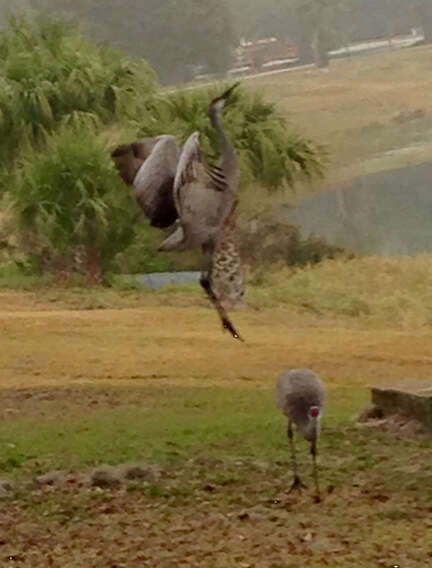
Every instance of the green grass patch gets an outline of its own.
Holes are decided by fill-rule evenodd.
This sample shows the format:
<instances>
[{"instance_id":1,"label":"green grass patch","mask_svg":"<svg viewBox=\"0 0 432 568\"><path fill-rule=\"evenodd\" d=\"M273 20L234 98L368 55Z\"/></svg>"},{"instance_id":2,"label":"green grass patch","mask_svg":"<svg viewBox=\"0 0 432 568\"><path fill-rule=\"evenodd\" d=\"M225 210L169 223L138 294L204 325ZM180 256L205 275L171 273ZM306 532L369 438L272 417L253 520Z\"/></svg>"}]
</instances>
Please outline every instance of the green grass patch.
<instances>
[{"instance_id":1,"label":"green grass patch","mask_svg":"<svg viewBox=\"0 0 432 568\"><path fill-rule=\"evenodd\" d=\"M432 293L428 284L432 278L432 255L424 254L414 257L393 258L373 256L344 259L326 260L314 265L301 268L271 268L250 274L247 289L247 299L251 308L262 309L285 308L325 318L334 317L380 325L390 325L399 328L430 327L432 323ZM210 307L199 285L167 286L154 292L142 286L125 284L125 278L113 278L111 288L96 287L88 288L75 286L72 282L70 286L51 286L45 278L14 273L0 273L0 289L6 290L15 289L34 293L19 298L22 307L31 304L33 308L69 309L80 310L114 308L133 308L147 306L191 306ZM13 298L6 295L3 306L7 311Z\"/></svg>"},{"instance_id":2,"label":"green grass patch","mask_svg":"<svg viewBox=\"0 0 432 568\"><path fill-rule=\"evenodd\" d=\"M397 326L430 326L432 322L432 294L428 284L432 276L432 255L420 255L416 257L389 258L372 256L347 260L343 259L327 260L301 270L286 269L267 273L266 277L261 280L260 286L252 287L251 295L261 306L270 307L286 305L322 316L348 317L375 323L384 323Z\"/></svg>"},{"instance_id":3,"label":"green grass patch","mask_svg":"<svg viewBox=\"0 0 432 568\"><path fill-rule=\"evenodd\" d=\"M191 457L202 455L224 459L239 456L269 460L287 460L287 450L284 417L275 407L273 390L266 389L188 388L146 388L136 391L137 404L132 404L130 398L122 402L125 390L119 389L115 391L116 404L112 409L111 404L86 408L85 389L78 398L72 395L70 402L65 406L57 401L42 401L26 408L24 417L16 416L0 428L0 471L17 474L31 469L37 472L59 469L87 468L101 463L116 464L138 460L160 463L186 461ZM325 425L332 430L347 422L366 400L367 392L363 389L350 389L349 396L345 388L330 391L330 405ZM89 400L98 400L98 389L91 388L88 392Z\"/></svg>"}]
</instances>

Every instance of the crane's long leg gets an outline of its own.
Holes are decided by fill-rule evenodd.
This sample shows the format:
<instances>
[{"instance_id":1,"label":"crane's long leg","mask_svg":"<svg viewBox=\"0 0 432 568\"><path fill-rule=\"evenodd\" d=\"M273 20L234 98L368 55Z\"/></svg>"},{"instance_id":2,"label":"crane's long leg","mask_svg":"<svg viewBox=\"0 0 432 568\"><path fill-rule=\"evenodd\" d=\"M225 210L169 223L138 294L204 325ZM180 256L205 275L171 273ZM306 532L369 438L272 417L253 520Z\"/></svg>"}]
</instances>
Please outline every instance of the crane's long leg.
<instances>
[{"instance_id":1,"label":"crane's long leg","mask_svg":"<svg viewBox=\"0 0 432 568\"><path fill-rule=\"evenodd\" d=\"M319 482L318 473L317 462L316 464L317 451L316 440L311 441L311 452L313 463L313 475L315 487L315 499L318 503L321 500L320 495Z\"/></svg>"},{"instance_id":2,"label":"crane's long leg","mask_svg":"<svg viewBox=\"0 0 432 568\"><path fill-rule=\"evenodd\" d=\"M206 293L218 313L222 323L223 328L229 331L234 338L239 340L244 341L234 327L227 314L213 290L211 284L211 275L212 263L213 247L203 246L203 255L204 259L200 279L200 284Z\"/></svg>"},{"instance_id":3,"label":"crane's long leg","mask_svg":"<svg viewBox=\"0 0 432 568\"><path fill-rule=\"evenodd\" d=\"M300 490L306 487L299 478L298 473L295 444L294 443L294 438L292 426L292 421L288 419L287 434L291 450L292 463L293 473L294 479L291 488L289 489L289 493L296 489Z\"/></svg>"}]
</instances>

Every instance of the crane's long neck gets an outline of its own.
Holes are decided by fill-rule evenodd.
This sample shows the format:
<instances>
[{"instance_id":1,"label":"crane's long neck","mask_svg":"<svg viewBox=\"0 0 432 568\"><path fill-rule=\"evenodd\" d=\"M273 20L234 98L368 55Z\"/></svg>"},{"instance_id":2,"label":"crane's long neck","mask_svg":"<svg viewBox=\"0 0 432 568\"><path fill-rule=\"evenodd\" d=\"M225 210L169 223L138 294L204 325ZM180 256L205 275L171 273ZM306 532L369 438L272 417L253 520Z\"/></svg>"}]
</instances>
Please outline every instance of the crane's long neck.
<instances>
[{"instance_id":1,"label":"crane's long neck","mask_svg":"<svg viewBox=\"0 0 432 568\"><path fill-rule=\"evenodd\" d=\"M223 166L225 170L225 174L228 175L235 173L237 166L237 157L234 148L225 131L221 117L220 110L221 112L221 101L210 105L209 112L212 125L218 134L220 143Z\"/></svg>"},{"instance_id":2,"label":"crane's long neck","mask_svg":"<svg viewBox=\"0 0 432 568\"><path fill-rule=\"evenodd\" d=\"M305 439L311 442L314 440L317 440L320 434L321 426L321 421L319 417L308 417L308 420L299 427Z\"/></svg>"}]
</instances>

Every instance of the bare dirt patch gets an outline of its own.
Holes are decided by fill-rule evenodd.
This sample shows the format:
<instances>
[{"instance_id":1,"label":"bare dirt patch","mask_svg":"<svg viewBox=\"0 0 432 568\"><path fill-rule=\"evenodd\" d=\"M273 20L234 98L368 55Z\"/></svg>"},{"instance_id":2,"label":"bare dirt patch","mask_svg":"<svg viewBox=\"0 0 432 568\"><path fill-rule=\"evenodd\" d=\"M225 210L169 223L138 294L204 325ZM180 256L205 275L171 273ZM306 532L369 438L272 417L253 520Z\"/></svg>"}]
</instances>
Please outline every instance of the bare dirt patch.
<instances>
[{"instance_id":1,"label":"bare dirt patch","mask_svg":"<svg viewBox=\"0 0 432 568\"><path fill-rule=\"evenodd\" d=\"M306 566L390 566L394 565L427 566L432 556L432 548L424 537L432 530L431 507L422 499L421 485L412 481L416 474L397 471L382 479L383 470L337 475L336 486L327 486L322 504L315 504L307 491L300 494L287 494L290 478L288 465L248 460L212 462L212 468L204 457L180 467L165 467L159 484L132 483L114 490L73 483L41 489L22 488L17 499L3 504L0 514L0 554L4 563L11 556L17 566L91 567L178 566L196 567L230 566L297 567L299 562ZM397 483L400 490L394 492Z\"/></svg>"}]
</instances>

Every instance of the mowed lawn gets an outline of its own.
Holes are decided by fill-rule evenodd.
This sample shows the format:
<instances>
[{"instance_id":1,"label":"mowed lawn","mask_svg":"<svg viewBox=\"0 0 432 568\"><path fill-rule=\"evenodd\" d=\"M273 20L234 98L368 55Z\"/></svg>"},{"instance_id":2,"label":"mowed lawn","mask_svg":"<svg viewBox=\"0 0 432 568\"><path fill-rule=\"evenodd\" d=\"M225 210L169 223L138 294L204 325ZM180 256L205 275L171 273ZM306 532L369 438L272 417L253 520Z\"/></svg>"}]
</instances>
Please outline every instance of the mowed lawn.
<instances>
[{"instance_id":1,"label":"mowed lawn","mask_svg":"<svg viewBox=\"0 0 432 568\"><path fill-rule=\"evenodd\" d=\"M432 561L432 441L398 425L359 425L354 417L369 401L368 385L385 384L407 377L424 378L430 377L432 331L428 326L399 328L350 318L302 314L288 307L237 312L232 317L247 342L239 343L221 330L215 313L203 305L187 307L155 305L145 293L120 307L95 310L67 309L28 293L5 291L0 294L1 365L0 372L0 477L15 480L16 496L0 500L0 564L21 566L96 567L271 567L426 566ZM274 385L279 374L288 367L310 367L321 375L328 387L328 407L320 443L323 502L313 503L310 457L306 443L299 442L300 467L308 489L301 494L288 494L291 476L284 418L274 406ZM156 480L124 482L119 489L94 489L84 475L100 464L150 464L157 472ZM40 488L33 481L37 475L59 469L69 476L57 486Z\"/></svg>"}]
</instances>

